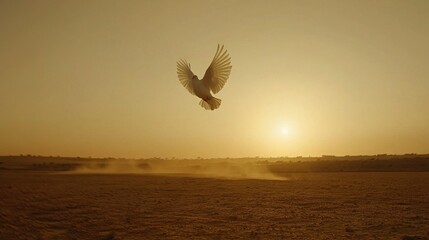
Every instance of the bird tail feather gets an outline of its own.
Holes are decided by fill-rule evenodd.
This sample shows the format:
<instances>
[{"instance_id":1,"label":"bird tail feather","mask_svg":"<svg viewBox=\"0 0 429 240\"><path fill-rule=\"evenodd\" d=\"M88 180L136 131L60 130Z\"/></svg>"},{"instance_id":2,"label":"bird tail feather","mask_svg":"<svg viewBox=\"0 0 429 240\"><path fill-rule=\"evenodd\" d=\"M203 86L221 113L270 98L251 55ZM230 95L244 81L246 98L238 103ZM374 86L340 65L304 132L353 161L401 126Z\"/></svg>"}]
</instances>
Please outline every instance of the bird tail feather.
<instances>
[{"instance_id":1,"label":"bird tail feather","mask_svg":"<svg viewBox=\"0 0 429 240\"><path fill-rule=\"evenodd\" d=\"M209 99L205 100L201 100L199 104L199 105L207 110L214 110L218 108L221 104L221 99L215 98L216 97L212 97Z\"/></svg>"}]
</instances>

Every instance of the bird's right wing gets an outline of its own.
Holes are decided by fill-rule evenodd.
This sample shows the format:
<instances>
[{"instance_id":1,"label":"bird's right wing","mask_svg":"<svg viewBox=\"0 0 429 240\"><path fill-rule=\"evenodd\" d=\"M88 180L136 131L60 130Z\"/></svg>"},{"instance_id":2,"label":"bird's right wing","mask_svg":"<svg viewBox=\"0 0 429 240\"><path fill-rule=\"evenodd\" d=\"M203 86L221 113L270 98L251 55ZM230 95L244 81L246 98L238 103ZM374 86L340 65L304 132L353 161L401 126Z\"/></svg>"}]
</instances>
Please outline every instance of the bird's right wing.
<instances>
[{"instance_id":1,"label":"bird's right wing","mask_svg":"<svg viewBox=\"0 0 429 240\"><path fill-rule=\"evenodd\" d=\"M205 85L211 89L214 94L218 93L224 86L230 75L232 66L229 55L226 49L224 49L224 46L221 47L218 45L216 53L202 80Z\"/></svg>"},{"instance_id":2,"label":"bird's right wing","mask_svg":"<svg viewBox=\"0 0 429 240\"><path fill-rule=\"evenodd\" d=\"M192 79L194 75L190 68L191 68L190 64L185 61L185 60L182 59L177 62L177 72L179 80L184 87L192 94L195 95L192 83Z\"/></svg>"}]
</instances>

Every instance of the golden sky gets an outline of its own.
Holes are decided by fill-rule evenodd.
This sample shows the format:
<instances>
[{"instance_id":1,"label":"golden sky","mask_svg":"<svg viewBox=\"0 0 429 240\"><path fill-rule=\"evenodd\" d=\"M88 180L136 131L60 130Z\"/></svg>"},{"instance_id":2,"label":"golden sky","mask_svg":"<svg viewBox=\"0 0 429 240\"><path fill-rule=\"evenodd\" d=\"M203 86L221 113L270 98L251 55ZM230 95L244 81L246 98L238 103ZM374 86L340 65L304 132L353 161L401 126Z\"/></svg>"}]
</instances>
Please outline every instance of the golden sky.
<instances>
[{"instance_id":1,"label":"golden sky","mask_svg":"<svg viewBox=\"0 0 429 240\"><path fill-rule=\"evenodd\" d=\"M220 157L321 155L326 154L429 153L429 0L340 0L252 1L248 0L148 1L69 0L33 1L0 1L0 155L22 154L107 157ZM199 99L189 94L180 84L176 72L176 61L182 57L189 61L195 74L202 77L214 54L218 43L225 44L232 58L232 73L225 87L215 96L222 99L222 106L216 111L206 111L198 105Z\"/></svg>"}]
</instances>

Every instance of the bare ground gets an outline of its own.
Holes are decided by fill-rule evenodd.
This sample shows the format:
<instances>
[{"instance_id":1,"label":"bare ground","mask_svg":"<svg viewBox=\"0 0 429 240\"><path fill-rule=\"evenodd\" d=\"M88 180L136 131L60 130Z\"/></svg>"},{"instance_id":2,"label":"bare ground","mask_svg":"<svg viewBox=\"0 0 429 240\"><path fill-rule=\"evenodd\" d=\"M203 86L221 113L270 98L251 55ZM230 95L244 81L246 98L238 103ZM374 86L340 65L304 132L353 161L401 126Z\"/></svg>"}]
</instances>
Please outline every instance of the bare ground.
<instances>
[{"instance_id":1,"label":"bare ground","mask_svg":"<svg viewBox=\"0 0 429 240\"><path fill-rule=\"evenodd\" d=\"M427 239L429 235L429 172L400 173L379 172L341 173L311 173L289 174L287 181L271 180L230 180L210 178L197 178L182 176L167 176L132 174L100 175L96 174L72 175L20 170L0 170L0 240L31 239Z\"/></svg>"}]
</instances>

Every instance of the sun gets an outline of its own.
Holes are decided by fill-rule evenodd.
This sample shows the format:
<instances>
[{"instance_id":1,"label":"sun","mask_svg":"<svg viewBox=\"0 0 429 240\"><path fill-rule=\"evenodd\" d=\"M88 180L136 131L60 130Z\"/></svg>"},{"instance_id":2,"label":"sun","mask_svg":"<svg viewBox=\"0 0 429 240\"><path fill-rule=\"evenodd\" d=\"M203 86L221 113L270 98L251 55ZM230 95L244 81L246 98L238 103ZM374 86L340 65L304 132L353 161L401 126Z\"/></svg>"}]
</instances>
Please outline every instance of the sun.
<instances>
[{"instance_id":1,"label":"sun","mask_svg":"<svg viewBox=\"0 0 429 240\"><path fill-rule=\"evenodd\" d=\"M280 129L280 134L284 136L286 136L290 134L290 129L288 127L284 126L283 125Z\"/></svg>"}]
</instances>

